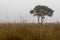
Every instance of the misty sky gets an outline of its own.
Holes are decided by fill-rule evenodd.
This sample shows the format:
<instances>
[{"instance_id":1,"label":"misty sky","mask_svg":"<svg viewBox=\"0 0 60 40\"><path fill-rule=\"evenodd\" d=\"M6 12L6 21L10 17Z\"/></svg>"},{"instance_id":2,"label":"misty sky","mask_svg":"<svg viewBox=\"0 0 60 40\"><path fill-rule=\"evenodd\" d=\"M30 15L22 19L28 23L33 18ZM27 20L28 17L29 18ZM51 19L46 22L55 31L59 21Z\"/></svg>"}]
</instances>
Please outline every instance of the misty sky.
<instances>
[{"instance_id":1,"label":"misty sky","mask_svg":"<svg viewBox=\"0 0 60 40\"><path fill-rule=\"evenodd\" d=\"M50 18L51 17L47 17L46 16L45 21L50 22L56 22L58 19L60 22L60 1L58 0L0 0L0 22L4 22L11 21L9 22L15 21L20 22L18 21L26 20L32 22L34 21L37 22L37 17L32 17L34 16L30 14L29 11L35 7L37 5L43 5L47 6L55 11L53 16Z\"/></svg>"}]
</instances>

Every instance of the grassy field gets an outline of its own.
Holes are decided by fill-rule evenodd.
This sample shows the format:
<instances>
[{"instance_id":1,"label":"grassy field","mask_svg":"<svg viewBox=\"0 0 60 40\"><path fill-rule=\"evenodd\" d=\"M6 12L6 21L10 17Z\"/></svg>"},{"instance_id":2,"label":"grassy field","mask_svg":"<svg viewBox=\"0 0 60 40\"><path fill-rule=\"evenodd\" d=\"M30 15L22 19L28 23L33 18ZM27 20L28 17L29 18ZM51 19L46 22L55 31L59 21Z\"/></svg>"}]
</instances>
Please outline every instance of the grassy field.
<instances>
[{"instance_id":1,"label":"grassy field","mask_svg":"<svg viewBox=\"0 0 60 40\"><path fill-rule=\"evenodd\" d=\"M30 23L26 24L28 23L22 24L20 24L16 23L18 24L12 23L8 23L10 24L4 23L0 23L0 40L60 40L60 24L50 23L46 23L42 25L38 24L34 23L36 24L31 23L29 24Z\"/></svg>"}]
</instances>

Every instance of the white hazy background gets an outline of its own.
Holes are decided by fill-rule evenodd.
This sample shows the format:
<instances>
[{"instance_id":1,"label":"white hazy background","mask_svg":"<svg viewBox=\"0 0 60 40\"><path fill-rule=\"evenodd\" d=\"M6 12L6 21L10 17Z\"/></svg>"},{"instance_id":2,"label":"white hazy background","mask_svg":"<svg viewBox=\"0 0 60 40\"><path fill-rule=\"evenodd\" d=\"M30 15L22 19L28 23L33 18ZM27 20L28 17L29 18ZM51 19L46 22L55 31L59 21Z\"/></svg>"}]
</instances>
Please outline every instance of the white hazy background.
<instances>
[{"instance_id":1,"label":"white hazy background","mask_svg":"<svg viewBox=\"0 0 60 40\"><path fill-rule=\"evenodd\" d=\"M32 9L37 5L44 5L49 7L55 11L53 16L50 18L51 17L46 17L45 20L45 22L56 22L57 20L60 21L60 0L0 0L0 22L24 22L22 21L27 22L25 21L30 22L37 22L37 17L35 17L29 13L31 9Z\"/></svg>"}]
</instances>

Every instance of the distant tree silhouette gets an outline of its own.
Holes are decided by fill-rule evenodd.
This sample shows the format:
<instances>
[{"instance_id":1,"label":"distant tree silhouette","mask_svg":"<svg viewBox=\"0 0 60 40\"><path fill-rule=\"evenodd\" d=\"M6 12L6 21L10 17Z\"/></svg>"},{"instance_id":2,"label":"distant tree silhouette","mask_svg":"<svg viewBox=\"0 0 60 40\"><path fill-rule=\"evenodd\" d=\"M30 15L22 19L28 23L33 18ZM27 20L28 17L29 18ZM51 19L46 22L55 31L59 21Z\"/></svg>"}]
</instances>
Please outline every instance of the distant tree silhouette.
<instances>
[{"instance_id":1,"label":"distant tree silhouette","mask_svg":"<svg viewBox=\"0 0 60 40\"><path fill-rule=\"evenodd\" d=\"M59 23L59 20L57 20L57 23Z\"/></svg>"},{"instance_id":2,"label":"distant tree silhouette","mask_svg":"<svg viewBox=\"0 0 60 40\"><path fill-rule=\"evenodd\" d=\"M39 20L40 17L41 19L41 25L43 23L45 16L53 17L52 16L54 11L46 6L38 5L34 7L33 10L30 10L30 14L33 14L33 16L38 16L38 23L40 23Z\"/></svg>"}]
</instances>

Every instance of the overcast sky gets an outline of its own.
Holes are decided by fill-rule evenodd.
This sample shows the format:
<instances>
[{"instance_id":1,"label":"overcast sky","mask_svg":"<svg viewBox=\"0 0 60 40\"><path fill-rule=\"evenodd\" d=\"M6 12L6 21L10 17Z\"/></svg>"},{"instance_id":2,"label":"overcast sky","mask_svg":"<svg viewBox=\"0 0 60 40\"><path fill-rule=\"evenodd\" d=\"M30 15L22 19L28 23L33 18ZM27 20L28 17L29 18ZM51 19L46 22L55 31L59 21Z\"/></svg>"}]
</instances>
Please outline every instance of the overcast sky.
<instances>
[{"instance_id":1,"label":"overcast sky","mask_svg":"<svg viewBox=\"0 0 60 40\"><path fill-rule=\"evenodd\" d=\"M51 18L47 17L46 16L45 21L54 22L56 22L58 19L60 22L60 1L58 0L0 0L0 22L4 22L7 21L7 20L12 22L13 21L18 21L16 22L20 21L25 20L32 22L34 21L37 22L37 17L32 17L34 16L30 14L29 11L35 7L37 5L44 5L49 7L55 11L53 16Z\"/></svg>"}]
</instances>

